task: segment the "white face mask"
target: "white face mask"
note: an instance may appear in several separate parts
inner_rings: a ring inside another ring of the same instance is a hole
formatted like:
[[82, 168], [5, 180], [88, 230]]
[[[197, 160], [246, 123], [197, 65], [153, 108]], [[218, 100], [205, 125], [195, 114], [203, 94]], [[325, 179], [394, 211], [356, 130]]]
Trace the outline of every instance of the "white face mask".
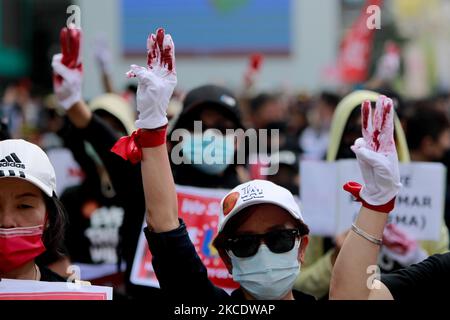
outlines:
[[300, 272], [300, 265], [297, 258], [300, 241], [297, 240], [293, 249], [285, 253], [277, 254], [272, 252], [265, 244], [261, 244], [257, 253], [253, 256], [246, 258], [242, 258], [236, 257], [230, 250], [228, 253], [232, 262], [232, 273], [233, 279], [237, 282], [256, 299], [261, 300], [277, 300], [283, 298], [292, 288], [296, 279]]

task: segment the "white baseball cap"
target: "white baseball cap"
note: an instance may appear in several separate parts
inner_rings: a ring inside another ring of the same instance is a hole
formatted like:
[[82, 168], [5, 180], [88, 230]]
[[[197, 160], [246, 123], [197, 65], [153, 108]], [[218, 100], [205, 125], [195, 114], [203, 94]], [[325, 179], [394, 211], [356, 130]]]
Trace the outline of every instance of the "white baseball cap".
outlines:
[[304, 222], [300, 209], [291, 192], [284, 188], [269, 181], [261, 180], [253, 180], [240, 185], [239, 185], [229, 192], [221, 201], [221, 207], [219, 215], [218, 233], [222, 231], [229, 220], [240, 211], [250, 206], [264, 203], [276, 205], [284, 209], [296, 219]]
[[54, 169], [49, 159], [43, 150], [36, 145], [23, 140], [10, 139], [8, 140], [0, 141], [0, 178], [17, 178], [25, 180], [33, 184], [43, 191], [47, 195], [51, 198], [56, 189], [56, 178]]

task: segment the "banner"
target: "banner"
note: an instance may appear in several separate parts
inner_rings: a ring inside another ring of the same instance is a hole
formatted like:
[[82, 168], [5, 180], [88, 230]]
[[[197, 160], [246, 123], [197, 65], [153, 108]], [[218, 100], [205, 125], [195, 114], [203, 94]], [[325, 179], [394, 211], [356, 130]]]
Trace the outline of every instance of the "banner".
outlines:
[[160, 26], [165, 26], [176, 42], [176, 52], [178, 56], [189, 55], [237, 55], [259, 52], [265, 54], [290, 54], [293, 39], [292, 32], [292, 9], [295, 4], [292, 0], [232, 0], [197, 0], [193, 1], [179, 0], [153, 0], [149, 1], [135, 0], [121, 0], [116, 2], [121, 6], [117, 9], [120, 14], [121, 40], [121, 47], [125, 55], [143, 55], [142, 39], [147, 39], [147, 30], [154, 30]]
[[[211, 245], [217, 232], [218, 219], [220, 207], [220, 201], [229, 191], [221, 189], [210, 189], [181, 186], [177, 186], [178, 205], [179, 217], [183, 219], [186, 224], [189, 235], [201, 259], [208, 271], [208, 275], [211, 281], [217, 286], [229, 291], [235, 290], [238, 286], [233, 280], [214, 247]], [[160, 287], [153, 269], [151, 261], [152, 257], [144, 234], [142, 232], [139, 239], [130, 279], [133, 284], [154, 287]], [[144, 220], [144, 227], [147, 225]]]
[[[348, 230], [356, 217], [361, 206], [359, 202], [355, 202], [352, 196], [343, 190], [342, 186], [349, 181], [354, 181], [364, 184], [357, 161], [351, 159], [334, 162], [306, 161], [301, 162], [301, 190], [302, 212], [306, 222], [310, 228], [312, 234], [327, 236], [334, 236]], [[436, 163], [415, 162], [411, 163], [399, 164], [402, 187], [397, 197], [394, 211], [389, 214], [389, 222], [395, 224], [413, 238], [417, 240], [438, 240], [443, 219], [446, 181], [446, 169], [442, 164]]]
[[40, 281], [20, 280], [0, 279], [0, 300], [112, 300], [112, 288], [110, 287], [96, 286], [65, 282], [50, 282]]
[[381, 8], [382, 0], [368, 0], [364, 6], [360, 15], [348, 31], [341, 43], [339, 54], [337, 60], [336, 66], [326, 71], [327, 75], [337, 78], [337, 80], [347, 83], [354, 83], [363, 82], [367, 79], [371, 56], [370, 56], [372, 48], [374, 33], [376, 29], [367, 27], [370, 14], [367, 9], [374, 5]]

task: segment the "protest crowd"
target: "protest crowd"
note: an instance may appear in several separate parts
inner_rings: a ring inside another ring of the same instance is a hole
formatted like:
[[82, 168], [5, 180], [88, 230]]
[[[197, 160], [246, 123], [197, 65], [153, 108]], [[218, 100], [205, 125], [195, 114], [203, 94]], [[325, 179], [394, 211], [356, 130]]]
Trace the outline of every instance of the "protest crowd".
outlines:
[[[257, 90], [258, 77], [264, 66], [264, 54], [249, 54], [247, 69], [235, 76], [240, 90], [212, 82], [185, 90], [178, 86], [177, 39], [171, 36], [170, 25], [154, 26], [149, 23], [148, 38], [141, 41], [146, 65], [132, 65], [122, 72], [130, 84], [119, 89], [110, 70], [115, 66], [107, 44], [99, 42], [91, 49], [104, 93], [88, 100], [84, 92], [86, 56], [82, 56], [83, 35], [92, 31], [74, 24], [55, 26], [60, 33], [57, 53], [50, 58], [52, 86], [47, 93], [26, 77], [2, 82], [0, 106], [0, 299], [25, 290], [30, 298], [39, 291], [34, 283], [72, 283], [95, 288], [83, 298], [98, 298], [94, 291], [101, 287], [112, 288], [106, 298], [116, 300], [142, 299], [196, 302], [237, 302], [245, 300], [283, 300], [310, 301], [334, 299], [387, 299], [402, 300], [423, 298], [450, 283], [450, 193], [448, 173], [450, 162], [450, 90], [436, 89], [426, 97], [412, 98], [402, 93], [397, 84], [403, 78], [401, 45], [387, 39], [370, 72], [356, 84], [343, 81], [333, 89], [307, 90]], [[16, 292], [19, 282], [3, 280], [27, 280]]]

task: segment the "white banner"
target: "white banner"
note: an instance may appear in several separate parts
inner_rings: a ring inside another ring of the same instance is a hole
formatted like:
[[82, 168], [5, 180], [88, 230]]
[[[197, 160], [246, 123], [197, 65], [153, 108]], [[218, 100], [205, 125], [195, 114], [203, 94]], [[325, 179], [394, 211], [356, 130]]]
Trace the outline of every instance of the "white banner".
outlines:
[[[351, 195], [343, 190], [342, 186], [349, 181], [355, 181], [363, 184], [363, 180], [356, 160], [348, 159], [335, 162], [309, 161], [303, 161], [300, 166], [301, 186], [301, 199], [303, 207], [303, 215], [313, 234], [327, 236], [334, 236], [349, 229], [360, 208], [360, 204], [354, 201]], [[416, 240], [438, 240], [443, 219], [446, 181], [446, 169], [442, 164], [436, 163], [414, 162], [406, 164], [400, 164], [401, 181], [403, 186], [397, 197], [394, 211], [389, 214], [389, 222], [394, 223]]]
[[65, 282], [48, 282], [42, 281], [20, 280], [0, 279], [0, 300], [112, 300], [112, 296], [113, 292], [111, 287], [86, 285], [82, 284]]

